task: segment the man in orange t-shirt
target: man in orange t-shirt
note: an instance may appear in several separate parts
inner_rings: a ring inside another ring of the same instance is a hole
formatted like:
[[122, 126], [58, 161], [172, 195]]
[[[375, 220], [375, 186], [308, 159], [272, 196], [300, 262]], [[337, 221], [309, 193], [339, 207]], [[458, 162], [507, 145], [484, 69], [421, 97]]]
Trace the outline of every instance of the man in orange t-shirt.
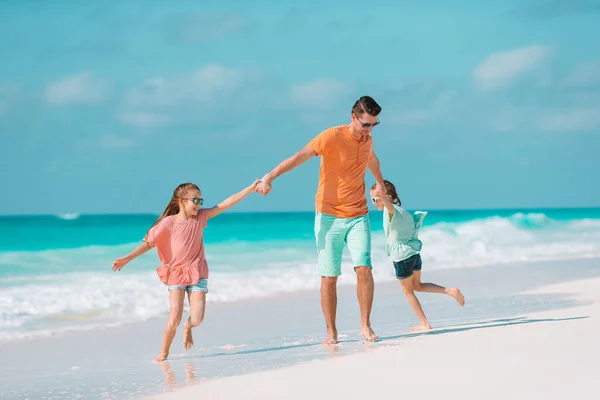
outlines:
[[315, 204], [316, 208], [315, 227], [321, 282], [321, 303], [328, 331], [324, 344], [337, 344], [337, 331], [335, 318], [337, 301], [337, 277], [341, 275], [342, 252], [346, 245], [349, 249], [357, 276], [358, 296], [361, 313], [361, 322], [362, 334], [367, 340], [373, 341], [378, 338], [371, 328], [370, 319], [374, 288], [371, 260], [371, 236], [366, 197], [365, 176], [367, 167], [375, 178], [379, 189], [385, 194], [385, 189], [378, 159], [374, 154], [371, 133], [373, 127], [379, 124], [378, 116], [382, 109], [370, 96], [363, 96], [353, 105], [350, 124], [338, 126], [327, 129], [311, 140], [307, 146], [281, 163], [262, 178], [261, 182], [257, 187], [257, 191], [265, 195], [269, 193], [274, 179], [298, 166], [314, 156], [321, 156], [320, 177]]

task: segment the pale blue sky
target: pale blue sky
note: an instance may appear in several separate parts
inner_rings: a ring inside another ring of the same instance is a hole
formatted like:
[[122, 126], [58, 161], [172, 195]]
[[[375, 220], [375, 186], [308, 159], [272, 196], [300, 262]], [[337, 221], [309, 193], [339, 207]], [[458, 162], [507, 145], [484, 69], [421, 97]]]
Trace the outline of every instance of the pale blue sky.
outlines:
[[[276, 1], [32, 1], [0, 1], [0, 155], [1, 179], [0, 214], [111, 213], [161, 212], [177, 184], [190, 180], [200, 185], [210, 206], [261, 176], [328, 126], [347, 123], [352, 102], [364, 94], [372, 95], [382, 106], [381, 123], [372, 134], [385, 178], [395, 183], [406, 207], [426, 209], [600, 206], [600, 45], [600, 1], [569, 0], [484, 2], [451, 0], [391, 1], [372, 8], [359, 1], [307, 1], [294, 7]], [[269, 196], [254, 195], [236, 207], [237, 211], [312, 210], [319, 168], [316, 158], [277, 180]]]

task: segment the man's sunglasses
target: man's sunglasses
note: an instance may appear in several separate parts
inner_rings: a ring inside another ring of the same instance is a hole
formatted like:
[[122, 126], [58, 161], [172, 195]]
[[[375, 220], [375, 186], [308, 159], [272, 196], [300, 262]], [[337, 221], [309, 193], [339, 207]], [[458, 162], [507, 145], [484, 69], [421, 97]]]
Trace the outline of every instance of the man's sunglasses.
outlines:
[[378, 121], [372, 124], [370, 123], [362, 123], [362, 121], [361, 120], [361, 125], [363, 128], [367, 128], [374, 127], [380, 124], [380, 123], [379, 119]]
[[365, 128], [369, 128], [374, 127], [380, 124], [379, 118], [378, 120], [377, 118], [377, 122], [373, 123], [363, 123], [356, 115], [357, 120], [360, 122], [362, 127]]
[[185, 198], [183, 199], [191, 200], [196, 205], [203, 205], [203, 201], [204, 202], [203, 198], [197, 198], [193, 197], [195, 198]]

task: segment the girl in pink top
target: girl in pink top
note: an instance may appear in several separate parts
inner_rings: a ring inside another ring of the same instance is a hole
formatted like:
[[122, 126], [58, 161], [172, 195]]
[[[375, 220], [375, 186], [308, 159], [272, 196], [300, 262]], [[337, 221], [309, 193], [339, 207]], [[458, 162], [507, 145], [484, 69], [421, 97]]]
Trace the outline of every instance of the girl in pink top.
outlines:
[[119, 271], [128, 263], [156, 246], [161, 265], [156, 271], [162, 282], [169, 287], [169, 317], [164, 330], [163, 345], [160, 354], [154, 361], [159, 362], [166, 360], [177, 328], [181, 321], [185, 296], [187, 291], [190, 308], [190, 316], [184, 325], [184, 349], [189, 349], [193, 346], [192, 328], [199, 326], [204, 317], [208, 284], [208, 266], [204, 251], [203, 232], [208, 220], [236, 204], [254, 191], [260, 180], [256, 180], [253, 184], [212, 208], [202, 209], [203, 201], [199, 187], [192, 183], [183, 183], [176, 188], [170, 201], [166, 208], [149, 230], [142, 243], [127, 256], [114, 260], [112, 271]]

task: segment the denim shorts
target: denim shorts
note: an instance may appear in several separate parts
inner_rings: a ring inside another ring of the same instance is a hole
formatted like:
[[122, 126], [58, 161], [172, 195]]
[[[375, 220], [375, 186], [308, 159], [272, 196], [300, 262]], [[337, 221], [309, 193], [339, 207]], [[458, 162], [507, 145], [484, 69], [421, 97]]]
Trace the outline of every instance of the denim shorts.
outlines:
[[208, 293], [208, 279], [202, 278], [201, 278], [197, 284], [193, 285], [184, 286], [178, 285], [172, 285], [168, 286], [168, 291], [175, 290], [185, 290], [189, 293], [194, 292], [201, 292]]
[[403, 261], [393, 262], [396, 271], [396, 275], [397, 279], [404, 279], [408, 278], [412, 276], [414, 271], [421, 271], [422, 267], [422, 260], [420, 254], [416, 254]]

